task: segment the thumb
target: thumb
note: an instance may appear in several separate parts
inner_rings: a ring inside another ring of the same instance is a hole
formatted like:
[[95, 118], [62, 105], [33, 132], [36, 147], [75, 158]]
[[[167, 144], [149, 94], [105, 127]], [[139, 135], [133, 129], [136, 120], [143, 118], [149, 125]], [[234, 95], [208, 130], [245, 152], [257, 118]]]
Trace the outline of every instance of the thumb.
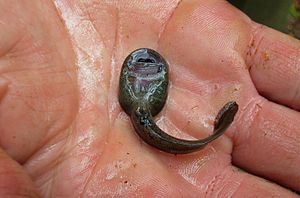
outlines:
[[12, 198], [16, 197], [20, 198], [27, 197], [25, 198], [32, 197], [33, 198], [38, 197], [37, 192], [34, 187], [33, 182], [30, 178], [29, 176], [20, 164], [19, 164], [7, 155], [6, 152], [1, 149], [0, 150], [0, 197], [3, 198], [8, 198], [6, 197]]

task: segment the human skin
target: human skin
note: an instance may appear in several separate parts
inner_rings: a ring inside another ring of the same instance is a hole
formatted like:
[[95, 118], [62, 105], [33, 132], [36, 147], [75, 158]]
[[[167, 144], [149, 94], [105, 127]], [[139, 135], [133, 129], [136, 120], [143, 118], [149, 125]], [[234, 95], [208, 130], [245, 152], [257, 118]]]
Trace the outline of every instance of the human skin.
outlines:
[[[122, 1], [38, 0], [0, 0], [0, 134], [0, 197], [181, 197], [298, 197], [293, 191], [300, 191], [300, 80], [300, 44], [298, 40], [253, 22], [246, 16], [223, 0], [188, 0], [182, 1], [160, 0], [154, 1], [126, 0]], [[136, 135], [128, 117], [118, 104], [118, 82], [120, 69], [125, 58], [131, 51], [141, 47], [154, 48], [169, 62], [170, 76], [169, 94], [165, 107], [156, 118], [159, 126], [173, 136], [188, 139], [200, 139], [211, 133], [214, 119], [219, 109], [228, 101], [236, 100], [240, 107], [234, 122], [224, 135], [198, 152], [184, 155], [167, 154], [147, 145]]]

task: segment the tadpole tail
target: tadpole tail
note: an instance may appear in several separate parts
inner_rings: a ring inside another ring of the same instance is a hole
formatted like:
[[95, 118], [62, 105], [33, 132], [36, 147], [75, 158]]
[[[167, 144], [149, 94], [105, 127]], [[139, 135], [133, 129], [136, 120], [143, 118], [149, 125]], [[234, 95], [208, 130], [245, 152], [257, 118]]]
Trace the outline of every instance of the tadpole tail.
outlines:
[[238, 106], [236, 102], [228, 102], [219, 112], [215, 120], [214, 126], [214, 130], [213, 134], [204, 139], [196, 140], [185, 140], [174, 137], [169, 135], [158, 127], [154, 121], [150, 112], [146, 105], [142, 105], [135, 108], [131, 114], [131, 119], [136, 132], [140, 137], [144, 141], [148, 144], [160, 150], [168, 153], [177, 154], [182, 154], [194, 152], [199, 150], [203, 148], [209, 143], [217, 138], [223, 134], [233, 121], [234, 117], [238, 110]]

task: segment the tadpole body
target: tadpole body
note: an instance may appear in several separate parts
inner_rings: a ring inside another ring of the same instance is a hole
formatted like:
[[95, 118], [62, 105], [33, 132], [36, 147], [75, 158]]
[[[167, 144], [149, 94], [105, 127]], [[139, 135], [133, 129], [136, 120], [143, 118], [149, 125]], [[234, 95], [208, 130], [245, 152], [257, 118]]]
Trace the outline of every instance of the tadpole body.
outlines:
[[169, 68], [168, 64], [162, 56], [157, 52], [151, 49], [146, 48], [142, 48], [134, 51], [127, 56], [122, 66], [119, 84], [119, 103], [123, 109], [130, 117], [135, 130], [142, 140], [148, 144], [162, 151], [174, 154], [181, 154], [193, 152], [201, 149], [210, 142], [214, 140], [224, 133], [233, 121], [234, 117], [238, 110], [237, 102], [231, 101], [225, 104], [216, 117], [215, 121], [213, 134], [204, 139], [196, 140], [186, 140], [177, 138], [169, 135], [158, 127], [153, 120], [153, 116], [157, 115], [161, 111], [165, 104], [168, 92], [169, 76]]

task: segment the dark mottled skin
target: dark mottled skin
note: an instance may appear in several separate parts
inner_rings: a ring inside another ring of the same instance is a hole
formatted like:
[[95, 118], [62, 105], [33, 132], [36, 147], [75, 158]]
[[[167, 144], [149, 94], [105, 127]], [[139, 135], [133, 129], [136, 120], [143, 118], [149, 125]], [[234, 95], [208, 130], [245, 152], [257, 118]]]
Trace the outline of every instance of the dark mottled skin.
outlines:
[[190, 153], [201, 149], [210, 142], [221, 136], [233, 121], [234, 117], [238, 110], [238, 106], [236, 102], [228, 102], [219, 112], [215, 120], [213, 134], [206, 138], [199, 140], [185, 140], [176, 138], [169, 135], [160, 129], [155, 123], [152, 116], [157, 115], [162, 109], [166, 102], [168, 90], [168, 64], [160, 54], [153, 50], [145, 48], [141, 48], [134, 51], [126, 58], [123, 64], [120, 77], [119, 88], [119, 102], [121, 106], [128, 115], [130, 115], [132, 123], [138, 135], [148, 144], [158, 149], [169, 153], [178, 154]]

